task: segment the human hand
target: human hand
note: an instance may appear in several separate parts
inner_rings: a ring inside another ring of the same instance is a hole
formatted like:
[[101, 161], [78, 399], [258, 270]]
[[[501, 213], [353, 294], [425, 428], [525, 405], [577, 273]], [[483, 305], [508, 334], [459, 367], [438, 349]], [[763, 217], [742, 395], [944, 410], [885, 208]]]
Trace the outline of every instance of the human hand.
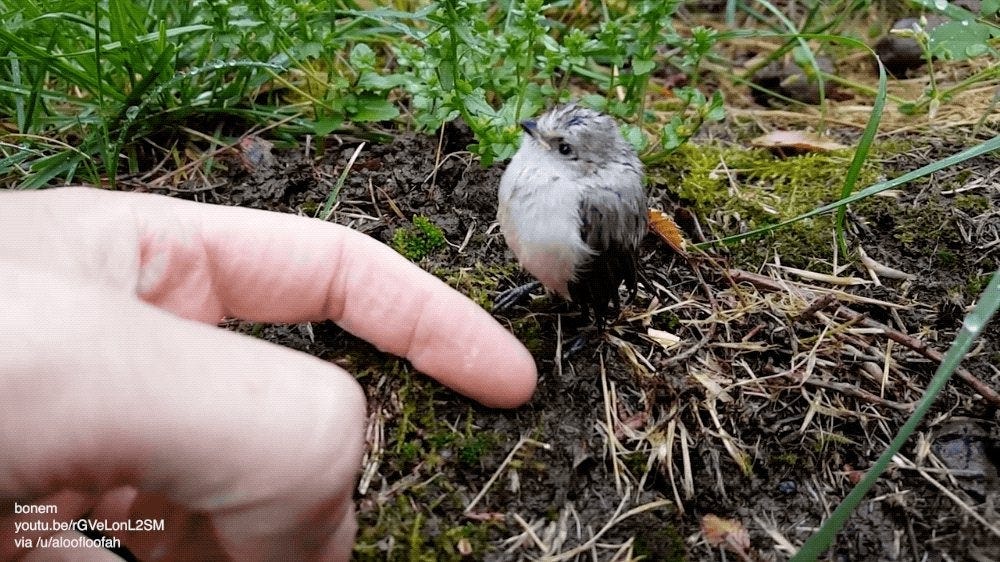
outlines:
[[[352, 494], [363, 451], [366, 400], [354, 378], [336, 366], [308, 355], [211, 326], [225, 316], [263, 322], [296, 322], [329, 319], [385, 351], [408, 358], [416, 368], [457, 391], [492, 407], [513, 407], [529, 400], [536, 382], [535, 363], [525, 348], [479, 307], [377, 241], [343, 227], [297, 217], [240, 208], [217, 207], [150, 195], [71, 188], [38, 192], [0, 193], [0, 335], [0, 558], [75, 556], [65, 549], [17, 549], [15, 539], [51, 536], [51, 531], [14, 532], [16, 522], [72, 521], [82, 517], [110, 522], [163, 520], [163, 530], [108, 532], [141, 559], [348, 559], [356, 530]], [[56, 506], [57, 514], [11, 514], [18, 507]], [[102, 549], [85, 549], [88, 560], [111, 555]], [[80, 538], [75, 529], [57, 535]]]

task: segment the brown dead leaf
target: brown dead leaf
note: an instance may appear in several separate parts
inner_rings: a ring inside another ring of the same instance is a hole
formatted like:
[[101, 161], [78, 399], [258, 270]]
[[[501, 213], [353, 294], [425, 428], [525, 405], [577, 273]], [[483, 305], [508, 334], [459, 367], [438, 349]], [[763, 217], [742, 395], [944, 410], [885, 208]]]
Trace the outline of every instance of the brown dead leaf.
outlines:
[[845, 464], [843, 468], [849, 482], [853, 485], [857, 485], [861, 480], [864, 476], [864, 471], [858, 470], [853, 468], [853, 466], [849, 464]]
[[655, 233], [680, 256], [687, 258], [687, 254], [685, 250], [686, 242], [678, 226], [667, 214], [660, 210], [656, 209], [648, 209], [649, 229]]
[[638, 412], [633, 415], [622, 420], [616, 424], [615, 431], [615, 436], [621, 440], [627, 438], [626, 428], [634, 431], [644, 427], [649, 423], [649, 414], [645, 412]]
[[679, 344], [681, 340], [681, 338], [669, 332], [652, 328], [647, 328], [647, 336], [652, 340], [657, 343], [665, 350], [669, 350]]
[[722, 546], [735, 553], [744, 559], [749, 559], [748, 552], [750, 545], [749, 533], [740, 522], [732, 519], [724, 519], [712, 514], [706, 514], [701, 521], [701, 528], [702, 534], [709, 544], [715, 547]]
[[767, 148], [779, 155], [784, 156], [797, 155], [807, 153], [822, 153], [845, 149], [849, 147], [809, 132], [803, 131], [773, 131], [751, 141], [751, 144], [758, 147]]

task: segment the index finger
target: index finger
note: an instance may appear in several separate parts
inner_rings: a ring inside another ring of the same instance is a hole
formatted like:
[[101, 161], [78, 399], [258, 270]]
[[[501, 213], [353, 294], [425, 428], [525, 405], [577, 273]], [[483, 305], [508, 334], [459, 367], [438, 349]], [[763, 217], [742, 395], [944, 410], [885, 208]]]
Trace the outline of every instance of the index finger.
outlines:
[[511, 407], [527, 402], [534, 390], [537, 376], [534, 360], [524, 346], [479, 306], [382, 244], [349, 228], [294, 216], [242, 208], [213, 206], [149, 195], [130, 194], [131, 202], [145, 211], [137, 213], [141, 297], [183, 315], [215, 314], [203, 320], [216, 321], [224, 315], [265, 322], [289, 322], [329, 319], [384, 351], [410, 359], [414, 367], [457, 391], [490, 406]]

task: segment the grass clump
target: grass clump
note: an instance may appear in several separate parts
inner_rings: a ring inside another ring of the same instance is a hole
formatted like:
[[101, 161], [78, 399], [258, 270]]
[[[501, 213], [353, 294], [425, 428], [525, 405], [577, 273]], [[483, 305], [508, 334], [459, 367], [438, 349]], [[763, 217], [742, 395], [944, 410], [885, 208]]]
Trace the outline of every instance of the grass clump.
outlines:
[[392, 241], [392, 247], [408, 259], [412, 261], [419, 261], [444, 247], [446, 243], [443, 231], [425, 216], [418, 215], [413, 218], [412, 224], [400, 228], [395, 231]]

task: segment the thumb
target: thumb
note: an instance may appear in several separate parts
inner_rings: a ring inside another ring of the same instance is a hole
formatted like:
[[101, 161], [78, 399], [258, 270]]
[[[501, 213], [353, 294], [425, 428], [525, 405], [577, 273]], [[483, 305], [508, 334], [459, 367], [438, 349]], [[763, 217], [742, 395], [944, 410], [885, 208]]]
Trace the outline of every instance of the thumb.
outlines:
[[130, 485], [138, 490], [133, 513], [166, 520], [164, 530], [114, 532], [141, 558], [199, 556], [210, 542], [231, 557], [251, 560], [281, 557], [347, 559], [355, 531], [351, 497], [363, 450], [364, 396], [354, 379], [342, 370], [308, 355], [177, 317], [127, 295], [78, 284], [40, 272], [11, 268], [0, 274], [4, 290], [0, 297], [0, 333], [21, 333], [28, 344], [8, 351], [0, 359], [0, 392], [6, 404], [0, 411], [0, 497], [32, 498], [67, 488], [101, 492]]

